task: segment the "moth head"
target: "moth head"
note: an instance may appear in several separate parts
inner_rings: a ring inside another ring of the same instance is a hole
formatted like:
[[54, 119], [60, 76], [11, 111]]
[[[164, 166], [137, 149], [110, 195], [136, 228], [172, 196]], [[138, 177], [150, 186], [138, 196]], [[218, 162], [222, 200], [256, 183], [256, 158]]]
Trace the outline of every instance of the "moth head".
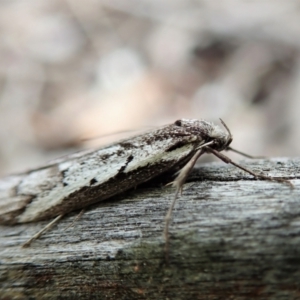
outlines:
[[211, 132], [210, 137], [211, 138], [214, 140], [212, 147], [219, 151], [226, 150], [231, 143], [233, 139], [230, 129], [228, 127], [222, 119], [220, 119], [221, 122], [224, 127], [225, 127], [226, 131], [226, 132], [219, 127], [217, 126], [215, 126]]
[[192, 119], [190, 120], [186, 119], [183, 119], [175, 121], [174, 125], [181, 128], [194, 136], [197, 136], [201, 138], [201, 141], [206, 143], [213, 142], [209, 145], [216, 150], [219, 151], [225, 150], [229, 146], [232, 141], [232, 135], [229, 129], [225, 123], [221, 119], [221, 122], [225, 128], [226, 131], [218, 126], [214, 124], [204, 120], [198, 120]]

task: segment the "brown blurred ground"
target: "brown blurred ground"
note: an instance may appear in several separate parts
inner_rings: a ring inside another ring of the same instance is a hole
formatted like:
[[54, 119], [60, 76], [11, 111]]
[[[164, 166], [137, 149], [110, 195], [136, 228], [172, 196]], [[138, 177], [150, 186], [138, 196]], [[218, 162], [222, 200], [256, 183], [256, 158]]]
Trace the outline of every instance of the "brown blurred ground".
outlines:
[[[96, 146], [98, 139], [82, 146], [82, 139], [130, 129], [136, 129], [168, 123], [180, 118], [202, 118], [216, 122], [220, 116], [228, 124], [234, 135], [233, 147], [252, 154], [275, 156], [297, 156], [299, 152], [300, 110], [300, 1], [197, 1], [175, 0], [170, 1], [112, 0], [101, 1], [93, 0], [82, 1], [78, 0], [16, 0], [0, 2], [0, 171], [1, 175], [34, 167], [48, 160], [82, 147]], [[101, 143], [108, 141], [100, 138]]]

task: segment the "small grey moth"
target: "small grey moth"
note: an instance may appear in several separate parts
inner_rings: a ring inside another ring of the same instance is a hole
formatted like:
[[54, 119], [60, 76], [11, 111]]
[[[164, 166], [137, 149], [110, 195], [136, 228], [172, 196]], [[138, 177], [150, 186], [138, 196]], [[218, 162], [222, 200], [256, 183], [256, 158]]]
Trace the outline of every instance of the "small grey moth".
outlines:
[[234, 162], [220, 152], [224, 150], [231, 150], [243, 154], [231, 148], [232, 136], [230, 131], [222, 120], [225, 130], [214, 124], [203, 120], [195, 120], [181, 119], [172, 124], [123, 140], [100, 149], [72, 155], [34, 170], [19, 174], [9, 176], [0, 180], [0, 224], [14, 224], [39, 221], [56, 217], [48, 226], [28, 241], [27, 245], [50, 227], [64, 215], [72, 211], [84, 208], [92, 204], [106, 199], [134, 187], [168, 171], [180, 171], [172, 184], [176, 189], [175, 197], [166, 217], [165, 233], [167, 250], [168, 246], [168, 230], [173, 208], [178, 195], [188, 175], [198, 158], [205, 153], [211, 153], [227, 163], [232, 164], [257, 178], [290, 183], [283, 179], [256, 174]]

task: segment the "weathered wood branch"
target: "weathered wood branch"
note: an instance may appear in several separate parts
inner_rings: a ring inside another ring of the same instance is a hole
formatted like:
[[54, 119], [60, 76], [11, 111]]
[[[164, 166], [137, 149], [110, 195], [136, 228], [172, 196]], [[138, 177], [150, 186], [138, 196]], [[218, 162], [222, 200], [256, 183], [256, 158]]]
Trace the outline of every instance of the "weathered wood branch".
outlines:
[[169, 264], [165, 261], [163, 232], [165, 215], [174, 194], [173, 188], [147, 185], [128, 192], [113, 199], [92, 207], [70, 228], [64, 230], [74, 219], [75, 213], [66, 216], [61, 222], [26, 249], [21, 248], [21, 244], [48, 223], [46, 222], [0, 227], [0, 299], [195, 299], [300, 299], [300, 159], [265, 160], [244, 161], [244, 165], [255, 171], [290, 179], [295, 186], [293, 190], [284, 184], [256, 180], [236, 168], [221, 163], [202, 165], [194, 170], [176, 206], [170, 231], [171, 237], [170, 243]]

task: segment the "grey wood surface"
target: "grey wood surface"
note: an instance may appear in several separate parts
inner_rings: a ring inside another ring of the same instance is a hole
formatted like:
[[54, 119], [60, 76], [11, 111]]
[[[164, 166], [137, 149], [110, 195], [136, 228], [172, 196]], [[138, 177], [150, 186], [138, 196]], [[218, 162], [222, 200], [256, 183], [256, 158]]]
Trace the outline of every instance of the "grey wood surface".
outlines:
[[165, 262], [163, 231], [165, 214], [174, 195], [174, 189], [156, 183], [146, 184], [134, 190], [129, 191], [110, 200], [91, 207], [71, 228], [65, 229], [74, 219], [76, 212], [67, 216], [28, 248], [21, 248], [21, 244], [46, 225], [47, 221], [21, 225], [0, 227], [0, 299], [300, 299], [300, 158], [288, 159], [282, 158], [267, 160], [246, 160], [241, 163], [254, 171], [291, 179], [294, 189], [280, 183], [256, 180], [236, 168], [220, 163], [198, 165], [192, 173], [176, 206], [170, 230], [170, 240], [169, 263]]

